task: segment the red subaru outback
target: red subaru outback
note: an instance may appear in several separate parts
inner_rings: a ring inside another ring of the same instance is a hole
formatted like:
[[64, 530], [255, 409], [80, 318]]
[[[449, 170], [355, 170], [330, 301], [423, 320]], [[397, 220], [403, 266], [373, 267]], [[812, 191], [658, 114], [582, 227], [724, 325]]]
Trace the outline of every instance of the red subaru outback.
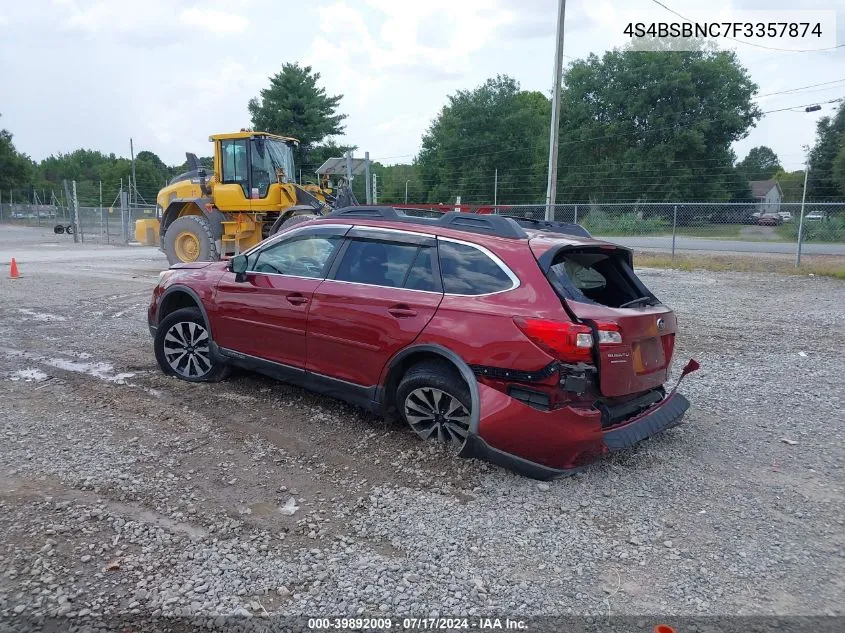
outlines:
[[188, 381], [220, 380], [233, 365], [257, 371], [404, 420], [424, 440], [443, 442], [460, 455], [479, 457], [537, 478], [549, 478], [575, 469], [604, 453], [626, 447], [680, 422], [690, 403], [679, 393], [664, 388], [673, 352], [677, 318], [633, 274], [631, 251], [593, 239], [577, 225], [450, 212], [436, 219], [413, 216], [391, 207], [350, 207], [292, 227], [227, 262], [178, 264], [163, 272], [147, 313], [156, 356], [162, 371]]

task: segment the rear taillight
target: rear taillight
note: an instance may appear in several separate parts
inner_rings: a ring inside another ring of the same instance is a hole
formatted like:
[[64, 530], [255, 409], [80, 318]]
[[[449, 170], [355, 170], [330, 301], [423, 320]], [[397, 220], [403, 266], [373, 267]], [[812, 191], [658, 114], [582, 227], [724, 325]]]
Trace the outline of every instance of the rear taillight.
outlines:
[[597, 322], [596, 325], [598, 331], [599, 345], [605, 345], [622, 344], [622, 339], [621, 332], [618, 324], [610, 322]]
[[[515, 317], [514, 322], [528, 338], [546, 352], [563, 361], [572, 362], [593, 362], [592, 349], [594, 340], [591, 328], [587, 325], [568, 322], [561, 322], [549, 320]], [[600, 346], [622, 344], [622, 339], [620, 329], [616, 323], [596, 323]]]

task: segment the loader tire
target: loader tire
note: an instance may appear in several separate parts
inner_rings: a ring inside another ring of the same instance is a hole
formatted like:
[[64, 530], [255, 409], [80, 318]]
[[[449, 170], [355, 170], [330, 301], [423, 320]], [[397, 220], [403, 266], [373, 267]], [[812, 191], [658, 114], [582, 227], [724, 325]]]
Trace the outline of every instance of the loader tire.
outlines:
[[167, 228], [162, 241], [163, 249], [170, 265], [186, 262], [205, 261], [216, 261], [220, 258], [210, 224], [206, 218], [194, 215], [188, 215], [177, 218]]
[[284, 220], [272, 233], [273, 234], [286, 230], [290, 227], [315, 218], [320, 217], [312, 213], [298, 213]]

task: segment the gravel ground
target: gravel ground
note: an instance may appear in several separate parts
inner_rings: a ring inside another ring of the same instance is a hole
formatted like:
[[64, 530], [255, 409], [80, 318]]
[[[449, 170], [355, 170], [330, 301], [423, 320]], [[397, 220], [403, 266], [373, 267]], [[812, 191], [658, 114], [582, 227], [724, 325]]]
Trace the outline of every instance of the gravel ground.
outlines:
[[336, 401], [246, 373], [217, 385], [193, 385], [165, 377], [156, 369], [144, 312], [164, 256], [152, 249], [78, 246], [34, 228], [2, 233], [0, 264], [16, 256], [24, 278], [0, 283], [0, 615], [21, 618], [56, 614], [72, 617], [239, 614], [371, 615], [492, 614], [845, 615], [845, 543], [842, 357], [845, 352], [845, 283], [827, 278], [642, 270], [646, 284], [678, 312], [680, 324], [675, 367], [693, 355], [703, 366], [681, 388], [693, 403], [684, 424], [632, 449], [603, 460], [576, 476], [542, 484], [477, 461], [456, 459], [420, 442], [408, 431]]

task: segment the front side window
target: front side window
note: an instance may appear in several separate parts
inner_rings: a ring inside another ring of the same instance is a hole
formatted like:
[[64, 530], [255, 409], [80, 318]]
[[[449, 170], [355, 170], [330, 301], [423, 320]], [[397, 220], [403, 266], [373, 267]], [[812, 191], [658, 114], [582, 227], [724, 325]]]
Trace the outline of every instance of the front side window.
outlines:
[[222, 169], [222, 183], [230, 183], [239, 184], [244, 192], [244, 196], [249, 198], [248, 147], [247, 139], [229, 139], [221, 141]]
[[294, 180], [294, 174], [293, 155], [291, 147], [280, 141], [263, 137], [255, 137], [251, 141], [252, 187], [257, 190], [258, 197], [263, 198], [267, 196], [270, 184], [280, 181], [286, 182]]
[[328, 264], [335, 250], [343, 239], [343, 235], [304, 235], [275, 243], [260, 251], [255, 256], [250, 256], [250, 260], [255, 259], [250, 268], [253, 272], [279, 274], [312, 278], [323, 278], [327, 272]]
[[434, 291], [438, 290], [434, 277], [432, 257], [433, 247], [424, 245], [363, 239], [352, 239], [340, 262], [335, 276], [336, 280], [380, 286]]
[[477, 295], [486, 294], [508, 290], [514, 286], [514, 282], [502, 267], [481, 250], [472, 246], [441, 240], [438, 241], [440, 269], [445, 293], [465, 295]]

